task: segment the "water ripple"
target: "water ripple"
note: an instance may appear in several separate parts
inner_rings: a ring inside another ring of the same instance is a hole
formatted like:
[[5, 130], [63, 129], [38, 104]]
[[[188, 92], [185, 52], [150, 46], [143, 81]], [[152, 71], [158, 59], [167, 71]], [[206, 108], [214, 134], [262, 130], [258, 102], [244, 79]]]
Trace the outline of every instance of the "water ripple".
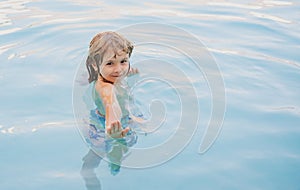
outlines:
[[256, 17], [261, 18], [268, 19], [274, 21], [288, 24], [292, 23], [292, 21], [285, 19], [275, 16], [267, 14], [256, 12], [250, 12], [250, 14]]
[[[24, 184], [27, 189], [47, 186], [50, 182], [37, 177], [36, 169], [47, 163], [54, 163], [58, 169], [71, 166], [64, 161], [70, 159], [64, 155], [80, 150], [76, 144], [78, 136], [71, 140], [70, 130], [75, 130], [75, 123], [72, 119], [71, 91], [76, 65], [83, 61], [87, 51], [89, 41], [94, 34], [103, 30], [116, 30], [124, 26], [142, 22], [159, 22], [177, 26], [192, 33], [207, 46], [208, 50], [213, 54], [225, 80], [227, 111], [222, 132], [215, 146], [204, 156], [197, 155], [196, 150], [200, 143], [199, 139], [192, 140], [183, 153], [162, 167], [152, 168], [145, 172], [141, 170], [137, 171], [143, 182], [136, 182], [137, 174], [122, 176], [123, 182], [115, 183], [115, 178], [106, 177], [104, 172], [106, 183], [121, 186], [131, 180], [135, 182], [130, 184], [137, 189], [142, 186], [149, 189], [170, 189], [174, 188], [201, 189], [294, 189], [298, 187], [299, 150], [300, 86], [300, 67], [299, 46], [300, 42], [299, 5], [298, 1], [262, 0], [251, 1], [219, 0], [204, 1], [186, 0], [154, 0], [150, 2], [125, 0], [119, 1], [77, 0], [1, 0], [0, 5], [0, 84], [1, 88], [0, 99], [0, 135], [3, 161], [1, 166], [4, 170], [2, 189], [21, 189], [20, 184], [14, 182], [16, 178]], [[150, 48], [137, 45], [133, 57], [133, 62], [155, 56], [177, 65], [191, 74], [191, 80], [200, 91], [198, 95], [201, 108], [201, 126], [207, 124], [210, 113], [210, 89], [205, 83], [204, 77], [189, 71], [193, 68], [183, 59], [181, 54], [171, 53], [160, 47]], [[42, 174], [51, 182], [51, 178], [68, 179], [76, 179], [76, 181], [61, 181], [52, 188], [60, 189], [60, 184], [69, 185], [79, 184], [76, 173], [66, 172], [71, 170], [57, 169]], [[162, 93], [166, 88], [155, 85], [155, 93], [142, 90], [140, 96], [148, 97], [152, 94]], [[171, 117], [179, 115], [174, 109], [176, 99], [166, 95], [167, 102], [172, 110]], [[173, 33], [175, 41], [185, 40], [185, 37]], [[81, 158], [74, 156], [70, 160], [79, 160], [74, 171], [78, 171]], [[61, 162], [51, 162], [54, 154]], [[161, 36], [162, 32], [158, 29], [154, 38]], [[181, 77], [167, 73], [174, 80]], [[203, 129], [199, 126], [199, 133], [194, 135], [200, 137]], [[34, 186], [28, 182], [29, 176], [34, 180]], [[157, 178], [157, 173], [164, 174], [165, 178]], [[171, 135], [167, 128], [162, 134]], [[149, 144], [154, 140], [147, 136]], [[66, 145], [70, 145], [66, 154]], [[163, 185], [157, 185], [160, 179]], [[186, 93], [187, 99], [192, 95]], [[24, 157], [20, 162], [19, 155]], [[143, 32], [137, 31], [136, 36]], [[168, 72], [168, 68], [161, 71]]]
[[29, 124], [28, 121], [25, 121], [24, 124], [18, 124], [10, 126], [6, 126], [0, 125], [0, 135], [1, 133], [4, 135], [17, 135], [36, 132], [40, 130], [47, 129], [57, 129], [72, 128], [76, 125], [75, 121], [55, 121], [45, 122], [40, 124], [32, 125]]

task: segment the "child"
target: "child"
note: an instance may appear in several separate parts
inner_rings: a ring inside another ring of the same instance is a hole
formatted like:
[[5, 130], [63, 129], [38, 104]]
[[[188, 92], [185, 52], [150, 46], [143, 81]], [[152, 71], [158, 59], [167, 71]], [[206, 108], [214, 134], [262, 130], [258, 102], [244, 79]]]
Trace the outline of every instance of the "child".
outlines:
[[104, 120], [105, 126], [105, 133], [108, 137], [117, 138], [124, 138], [130, 130], [130, 127], [125, 127], [129, 117], [128, 105], [128, 101], [130, 98], [126, 89], [122, 88], [122, 83], [126, 76], [138, 73], [138, 70], [130, 67], [129, 59], [133, 49], [133, 44], [116, 32], [107, 31], [109, 32], [103, 32], [98, 34], [91, 40], [89, 48], [89, 54], [86, 63], [89, 75], [89, 83], [93, 83], [94, 87], [94, 92], [92, 95], [95, 103], [97, 107], [94, 114], [96, 114], [98, 118]]

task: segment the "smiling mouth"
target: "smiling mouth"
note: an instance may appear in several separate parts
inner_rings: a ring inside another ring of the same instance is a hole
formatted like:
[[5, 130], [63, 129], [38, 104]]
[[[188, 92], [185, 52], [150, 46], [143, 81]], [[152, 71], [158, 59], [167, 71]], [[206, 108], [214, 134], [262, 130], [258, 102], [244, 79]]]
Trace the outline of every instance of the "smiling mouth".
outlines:
[[116, 78], [120, 77], [120, 75], [112, 75], [112, 77]]

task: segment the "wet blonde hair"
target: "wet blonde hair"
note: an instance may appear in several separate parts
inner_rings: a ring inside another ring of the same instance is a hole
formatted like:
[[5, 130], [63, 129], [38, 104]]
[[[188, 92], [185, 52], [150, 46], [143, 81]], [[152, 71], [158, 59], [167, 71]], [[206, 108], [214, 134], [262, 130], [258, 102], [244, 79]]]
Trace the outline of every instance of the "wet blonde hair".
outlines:
[[[103, 60], [104, 55], [108, 49], [112, 49], [116, 55], [121, 51], [128, 53], [130, 58], [133, 48], [133, 47], [132, 43], [118, 33], [111, 31], [106, 31], [108, 32], [103, 32], [99, 33], [95, 36], [93, 38], [90, 43], [88, 56], [86, 62], [86, 66], [89, 74], [89, 78], [88, 79], [89, 83], [98, 79], [98, 75], [100, 74], [100, 70], [99, 69], [101, 64]], [[97, 69], [96, 71], [94, 66], [96, 65]]]

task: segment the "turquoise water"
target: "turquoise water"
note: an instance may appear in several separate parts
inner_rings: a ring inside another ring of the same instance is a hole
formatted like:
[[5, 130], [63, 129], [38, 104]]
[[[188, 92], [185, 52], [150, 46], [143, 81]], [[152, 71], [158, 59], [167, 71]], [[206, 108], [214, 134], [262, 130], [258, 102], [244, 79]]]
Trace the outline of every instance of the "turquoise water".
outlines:
[[[95, 170], [96, 177], [92, 178], [95, 189], [220, 189], [300, 189], [299, 181], [300, 155], [300, 116], [300, 59], [299, 52], [300, 32], [299, 3], [295, 1], [184, 1], [154, 1], [150, 2], [130, 1], [104, 2], [94, 0], [58, 1], [2, 1], [0, 3], [0, 82], [1, 86], [0, 101], [0, 188], [6, 190], [21, 189], [87, 189], [81, 170], [83, 163], [82, 159], [89, 151], [76, 126], [73, 111], [73, 87], [79, 65], [83, 63], [90, 39], [97, 33], [104, 30], [117, 30], [140, 23], [157, 23], [178, 27], [200, 40], [211, 54], [220, 71], [224, 84], [226, 112], [221, 131], [211, 147], [204, 154], [199, 154], [199, 148], [211, 116], [214, 103], [211, 96], [211, 87], [204, 74], [190, 67], [187, 57], [172, 51], [165, 47], [137, 45], [131, 63], [140, 66], [145, 64], [144, 73], [158, 73], [176, 81], [176, 90], [185, 89], [184, 79], [172, 75], [168, 68], [152, 69], [151, 59], [174, 63], [180, 71], [191, 76], [188, 81], [195, 87], [195, 94], [189, 95], [198, 101], [199, 119], [196, 131], [191, 140], [183, 150], [170, 160], [152, 167], [137, 169], [125, 167], [115, 176], [111, 175], [107, 162], [102, 160]], [[149, 147], [159, 145], [175, 133], [170, 125], [178, 123], [181, 109], [176, 91], [167, 83], [149, 80], [134, 91], [137, 97], [147, 102], [141, 105], [147, 107], [153, 99], [162, 101], [164, 106], [156, 106], [152, 114], [166, 113], [166, 126], [154, 129], [146, 136], [141, 134], [135, 147]], [[174, 39], [180, 46], [185, 39], [175, 32]], [[152, 34], [164, 39], [165, 31], [159, 29]], [[131, 37], [144, 38], [145, 33], [133, 33]], [[163, 155], [162, 151], [152, 156]]]

